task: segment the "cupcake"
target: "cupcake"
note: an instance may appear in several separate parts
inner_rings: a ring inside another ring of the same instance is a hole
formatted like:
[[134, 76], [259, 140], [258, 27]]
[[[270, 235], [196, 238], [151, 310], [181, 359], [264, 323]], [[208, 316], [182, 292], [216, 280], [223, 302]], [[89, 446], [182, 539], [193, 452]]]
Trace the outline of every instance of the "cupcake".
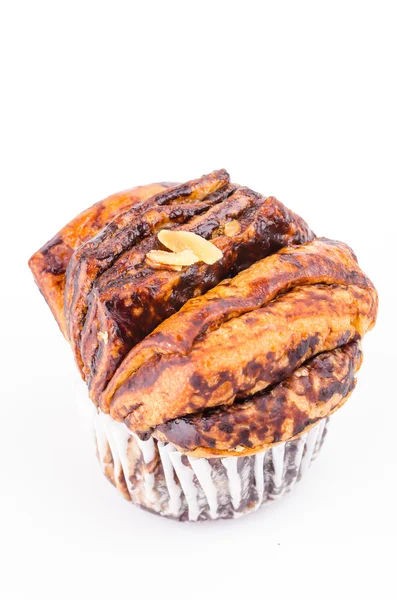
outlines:
[[73, 351], [84, 385], [78, 399], [89, 414], [99, 460], [105, 475], [132, 504], [167, 517], [190, 521], [239, 517], [281, 496], [297, 483], [321, 449], [331, 415], [343, 405], [353, 391], [362, 360], [361, 339], [376, 321], [377, 295], [374, 286], [359, 267], [354, 252], [344, 243], [315, 236], [305, 221], [273, 197], [265, 197], [249, 188], [231, 183], [228, 173], [222, 169], [181, 185], [164, 183], [139, 187], [109, 197], [78, 215], [28, 261], [38, 286]]

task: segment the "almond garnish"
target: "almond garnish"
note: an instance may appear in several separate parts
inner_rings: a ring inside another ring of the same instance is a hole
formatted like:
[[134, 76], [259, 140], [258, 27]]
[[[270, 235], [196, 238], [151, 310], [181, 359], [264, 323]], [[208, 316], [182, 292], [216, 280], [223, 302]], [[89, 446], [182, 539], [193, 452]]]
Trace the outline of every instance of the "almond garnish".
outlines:
[[192, 265], [200, 260], [197, 255], [190, 250], [184, 250], [180, 252], [167, 252], [159, 250], [151, 250], [146, 256], [150, 263], [154, 263], [156, 265], [162, 265], [179, 267]]
[[227, 222], [224, 227], [224, 234], [228, 237], [232, 237], [238, 233], [239, 233], [240, 229], [240, 224], [237, 220], [233, 220], [228, 222]]
[[242, 452], [246, 449], [245, 448], [243, 445], [239, 445], [234, 448], [235, 453], [236, 452]]
[[217, 248], [213, 243], [194, 233], [190, 232], [170, 230], [163, 230], [158, 233], [158, 238], [163, 245], [174, 252], [179, 253], [186, 251], [194, 253], [199, 260], [211, 265], [221, 259], [223, 255], [222, 251]]
[[104, 332], [100, 331], [97, 333], [97, 337], [98, 341], [103, 341], [106, 345], [108, 342], [108, 332]]

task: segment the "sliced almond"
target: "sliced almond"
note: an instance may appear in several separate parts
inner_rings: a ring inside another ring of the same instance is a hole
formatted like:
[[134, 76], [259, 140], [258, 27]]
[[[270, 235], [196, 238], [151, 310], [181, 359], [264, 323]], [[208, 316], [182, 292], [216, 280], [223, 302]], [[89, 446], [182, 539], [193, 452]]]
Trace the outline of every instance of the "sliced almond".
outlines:
[[181, 266], [175, 265], [171, 265], [167, 264], [167, 265], [154, 262], [150, 260], [147, 260], [147, 263], [151, 268], [156, 269], [165, 269], [178, 272], [182, 271], [183, 267]]
[[246, 449], [245, 448], [243, 445], [239, 445], [234, 448], [235, 453], [236, 452], [242, 452]]
[[105, 343], [106, 345], [108, 342], [108, 332], [99, 331], [97, 334], [97, 337], [98, 341], [101, 341]]
[[158, 233], [158, 238], [162, 244], [174, 252], [180, 253], [186, 251], [192, 251], [199, 259], [207, 264], [213, 264], [222, 258], [223, 254], [213, 243], [194, 233], [190, 232], [170, 230], [163, 230]]
[[167, 252], [159, 250], [151, 250], [146, 256], [149, 261], [158, 265], [165, 265], [182, 267], [191, 265], [199, 261], [198, 256], [190, 250], [186, 250], [179, 252]]
[[229, 237], [232, 237], [238, 233], [239, 233], [240, 229], [240, 223], [236, 220], [232, 220], [225, 224], [224, 229], [224, 234]]

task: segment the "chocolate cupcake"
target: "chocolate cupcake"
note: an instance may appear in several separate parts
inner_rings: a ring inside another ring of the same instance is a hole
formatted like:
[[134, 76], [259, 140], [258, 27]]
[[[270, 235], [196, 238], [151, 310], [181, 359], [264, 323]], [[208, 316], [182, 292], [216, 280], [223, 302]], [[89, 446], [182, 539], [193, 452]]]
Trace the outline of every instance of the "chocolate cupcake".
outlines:
[[74, 353], [78, 367], [89, 392], [79, 394], [85, 409], [90, 409], [98, 456], [106, 477], [134, 504], [159, 514], [181, 520], [199, 520], [238, 517], [287, 492], [299, 480], [321, 448], [329, 418], [350, 397], [362, 359], [361, 338], [376, 323], [377, 295], [373, 285], [360, 269], [356, 257], [346, 244], [315, 236], [306, 222], [275, 199], [231, 183], [227, 171], [221, 170], [181, 185], [161, 183], [137, 188], [110, 197], [80, 214], [28, 261], [37, 283]]

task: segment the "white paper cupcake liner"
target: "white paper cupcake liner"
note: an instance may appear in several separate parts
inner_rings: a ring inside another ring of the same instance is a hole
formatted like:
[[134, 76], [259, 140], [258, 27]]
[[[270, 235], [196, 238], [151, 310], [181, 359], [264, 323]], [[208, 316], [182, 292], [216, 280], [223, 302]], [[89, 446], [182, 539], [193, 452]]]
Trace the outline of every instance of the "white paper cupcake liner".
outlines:
[[256, 510], [261, 506], [284, 495], [299, 481], [320, 450], [326, 433], [329, 419], [322, 419], [308, 432], [294, 440], [280, 444], [250, 456], [234, 457], [200, 458], [190, 457], [180, 452], [170, 443], [162, 443], [152, 438], [142, 441], [123, 424], [115, 421], [110, 416], [98, 411], [88, 398], [84, 387], [84, 393], [79, 390], [78, 396], [94, 435], [98, 458], [104, 473], [128, 500], [140, 507], [163, 516], [176, 519], [193, 521], [226, 518], [236, 518]]

